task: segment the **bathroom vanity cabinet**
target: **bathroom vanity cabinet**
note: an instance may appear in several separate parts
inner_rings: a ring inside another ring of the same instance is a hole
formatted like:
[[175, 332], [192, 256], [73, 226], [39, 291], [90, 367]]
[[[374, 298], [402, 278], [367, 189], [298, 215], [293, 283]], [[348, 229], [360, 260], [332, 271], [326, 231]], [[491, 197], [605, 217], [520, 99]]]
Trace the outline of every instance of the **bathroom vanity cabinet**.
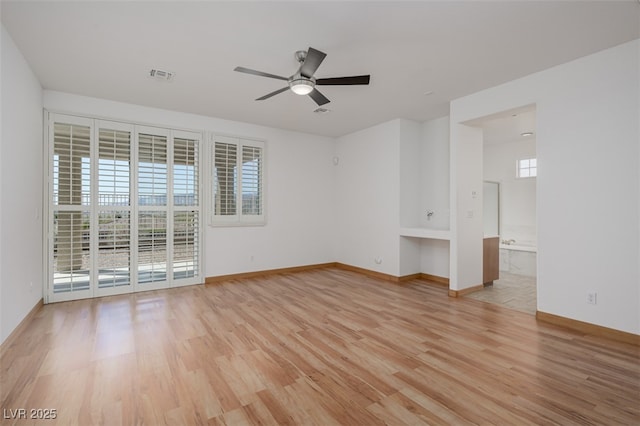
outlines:
[[483, 282], [484, 286], [493, 284], [493, 281], [499, 279], [499, 237], [489, 237], [483, 239]]

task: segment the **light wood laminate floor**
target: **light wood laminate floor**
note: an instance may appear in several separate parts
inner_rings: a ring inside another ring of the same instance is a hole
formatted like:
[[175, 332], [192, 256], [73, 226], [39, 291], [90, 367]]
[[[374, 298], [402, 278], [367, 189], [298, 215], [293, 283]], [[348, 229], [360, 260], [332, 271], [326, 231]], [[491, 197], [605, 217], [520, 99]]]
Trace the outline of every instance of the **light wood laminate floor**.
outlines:
[[398, 425], [413, 424], [499, 424], [503, 425], [552, 424], [640, 424], [640, 368], [638, 347], [581, 334], [539, 322], [529, 314], [466, 298], [448, 298], [445, 290], [419, 281], [396, 285], [335, 268], [233, 281], [218, 285], [200, 286], [81, 301], [45, 305], [12, 347], [4, 347], [0, 363], [0, 400], [2, 409], [57, 409], [57, 419], [46, 421], [3, 419], [6, 424], [74, 425], [113, 424], [179, 425], [202, 424]]

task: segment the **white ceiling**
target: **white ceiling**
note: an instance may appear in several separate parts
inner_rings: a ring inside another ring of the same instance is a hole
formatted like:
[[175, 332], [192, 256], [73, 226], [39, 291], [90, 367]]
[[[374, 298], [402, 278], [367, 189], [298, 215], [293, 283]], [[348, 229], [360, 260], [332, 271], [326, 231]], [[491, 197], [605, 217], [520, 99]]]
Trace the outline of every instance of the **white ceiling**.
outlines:
[[[504, 111], [464, 123], [466, 124], [482, 128], [483, 132], [483, 143], [486, 145], [491, 145], [535, 139], [536, 137], [536, 109], [535, 105], [528, 105], [514, 109]], [[530, 136], [525, 133], [532, 133]]]
[[[447, 115], [450, 100], [640, 37], [640, 4], [636, 1], [506, 1], [490, 2], [474, 1], [348, 2], [331, 1], [253, 2], [173, 1], [117, 2], [1, 1], [2, 21], [44, 87], [48, 89], [336, 137], [398, 117], [421, 121]], [[294, 52], [311, 46], [328, 54], [315, 76], [326, 77], [371, 74], [370, 86], [322, 86], [321, 90], [332, 102], [324, 106], [332, 112], [322, 115], [311, 112], [317, 107], [311, 99], [287, 92], [257, 103], [254, 99], [284, 86], [286, 82], [233, 72], [238, 65], [288, 77], [297, 69]], [[176, 72], [173, 82], [160, 82], [147, 77], [151, 67]]]

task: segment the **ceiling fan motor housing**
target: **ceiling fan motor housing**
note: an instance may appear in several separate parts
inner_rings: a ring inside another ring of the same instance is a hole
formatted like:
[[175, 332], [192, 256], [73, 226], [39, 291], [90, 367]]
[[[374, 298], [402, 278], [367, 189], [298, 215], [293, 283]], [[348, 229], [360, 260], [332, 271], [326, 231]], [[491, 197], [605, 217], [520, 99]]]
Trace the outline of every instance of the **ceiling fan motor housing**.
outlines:
[[298, 50], [300, 51], [296, 51], [294, 55], [296, 59], [299, 63], [303, 63], [305, 60], [307, 55], [307, 51], [303, 50]]

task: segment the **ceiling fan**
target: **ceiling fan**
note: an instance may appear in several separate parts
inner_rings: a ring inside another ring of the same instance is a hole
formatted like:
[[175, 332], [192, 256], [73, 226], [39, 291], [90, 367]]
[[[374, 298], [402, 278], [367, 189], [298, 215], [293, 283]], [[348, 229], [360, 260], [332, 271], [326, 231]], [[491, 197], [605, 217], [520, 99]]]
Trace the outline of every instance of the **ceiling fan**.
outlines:
[[330, 100], [317, 90], [315, 86], [328, 85], [368, 85], [370, 80], [370, 75], [365, 75], [345, 77], [321, 78], [315, 78], [314, 74], [326, 56], [326, 54], [309, 46], [308, 51], [301, 50], [295, 53], [296, 60], [300, 63], [300, 67], [294, 74], [289, 77], [285, 77], [267, 73], [242, 67], [236, 67], [234, 71], [287, 81], [289, 85], [256, 99], [257, 101], [264, 100], [290, 89], [296, 94], [301, 95], [309, 95], [319, 107], [330, 102]]

